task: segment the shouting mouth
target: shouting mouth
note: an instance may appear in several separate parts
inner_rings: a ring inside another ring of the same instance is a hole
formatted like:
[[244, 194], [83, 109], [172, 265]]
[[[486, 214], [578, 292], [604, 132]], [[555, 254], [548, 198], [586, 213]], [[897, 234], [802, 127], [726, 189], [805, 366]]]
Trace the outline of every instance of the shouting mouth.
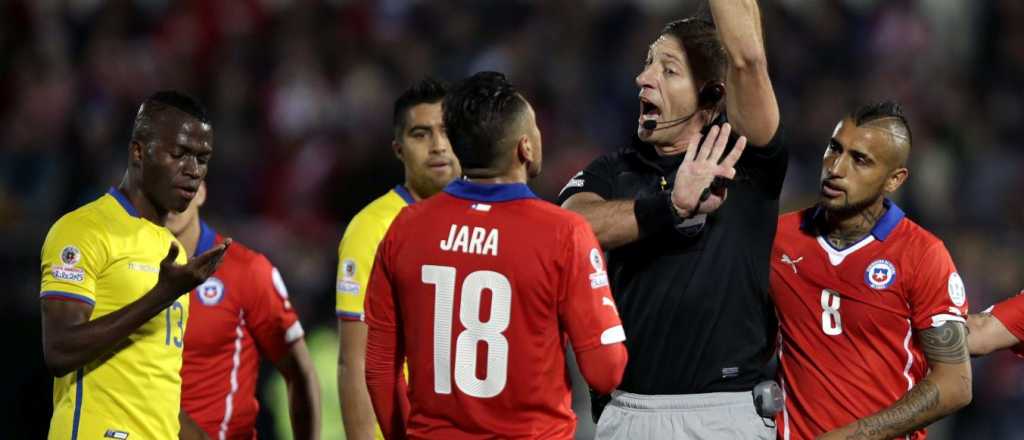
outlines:
[[661, 111], [659, 107], [642, 97], [640, 99], [640, 114], [639, 121], [642, 125], [646, 121], [653, 121], [657, 122], [661, 115]]

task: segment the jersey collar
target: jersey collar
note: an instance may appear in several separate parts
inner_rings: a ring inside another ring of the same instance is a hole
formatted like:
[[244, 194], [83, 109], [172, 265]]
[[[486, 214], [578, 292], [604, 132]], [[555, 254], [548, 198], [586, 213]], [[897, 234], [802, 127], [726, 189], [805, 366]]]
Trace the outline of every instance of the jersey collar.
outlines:
[[415, 203], [415, 199], [405, 186], [400, 184], [393, 189], [409, 206]]
[[200, 255], [213, 247], [216, 241], [216, 232], [207, 224], [204, 221], [200, 220], [200, 233], [197, 245], [193, 257]]
[[448, 184], [444, 189], [444, 192], [459, 198], [483, 202], [501, 202], [522, 199], [538, 198], [525, 183], [493, 184], [488, 184], [476, 183], [464, 180], [458, 179]]
[[[878, 220], [871, 231], [871, 235], [881, 241], [886, 240], [891, 233], [905, 216], [904, 211], [897, 205], [886, 197], [883, 201], [883, 205], [886, 209], [886, 213]], [[808, 231], [813, 231], [814, 222], [824, 213], [824, 209], [817, 204], [814, 208], [807, 210], [803, 216], [801, 223], [801, 229]]]
[[125, 194], [115, 187], [110, 187], [107, 193], [115, 198], [122, 207], [130, 216], [135, 217], [140, 217], [140, 214]]

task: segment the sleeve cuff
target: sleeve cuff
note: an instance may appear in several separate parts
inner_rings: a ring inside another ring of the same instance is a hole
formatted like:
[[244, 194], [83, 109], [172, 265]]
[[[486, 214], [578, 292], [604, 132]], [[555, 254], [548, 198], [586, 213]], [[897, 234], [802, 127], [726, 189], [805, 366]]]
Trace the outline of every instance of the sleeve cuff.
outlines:
[[336, 311], [336, 315], [338, 319], [346, 321], [364, 321], [364, 317], [363, 313], [359, 313], [346, 311]]
[[91, 298], [80, 294], [58, 291], [43, 291], [40, 295], [40, 299], [50, 299], [72, 301], [82, 302], [91, 306], [95, 306], [95, 301]]
[[954, 315], [950, 314], [936, 314], [931, 317], [931, 327], [938, 327], [948, 322], [958, 322], [966, 324], [966, 319], [961, 316]]

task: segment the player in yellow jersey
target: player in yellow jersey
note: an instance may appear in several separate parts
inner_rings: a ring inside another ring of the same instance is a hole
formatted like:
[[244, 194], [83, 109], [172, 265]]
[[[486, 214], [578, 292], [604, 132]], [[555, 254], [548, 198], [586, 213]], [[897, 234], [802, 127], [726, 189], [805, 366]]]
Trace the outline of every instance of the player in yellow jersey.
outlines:
[[365, 380], [365, 360], [367, 329], [363, 321], [363, 306], [366, 286], [377, 248], [395, 217], [404, 206], [434, 195], [452, 180], [462, 174], [459, 164], [452, 151], [443, 127], [441, 106], [446, 90], [443, 84], [430, 78], [425, 78], [404, 92], [395, 102], [393, 115], [394, 135], [392, 147], [396, 155], [404, 164], [405, 182], [367, 205], [350, 222], [339, 246], [339, 262], [336, 291], [336, 309], [339, 332], [338, 389], [346, 437], [350, 440], [383, 438], [377, 427]]
[[213, 273], [231, 240], [189, 261], [174, 236], [163, 226], [170, 212], [186, 210], [205, 176], [213, 145], [212, 128], [202, 106], [192, 98], [175, 91], [158, 92], [145, 100], [137, 113], [129, 146], [129, 166], [120, 184], [98, 199], [63, 216], [51, 227], [42, 249], [41, 281], [42, 341], [46, 365], [55, 378], [53, 388], [53, 409], [49, 439], [170, 439], [179, 437], [180, 366], [188, 306], [188, 292]]

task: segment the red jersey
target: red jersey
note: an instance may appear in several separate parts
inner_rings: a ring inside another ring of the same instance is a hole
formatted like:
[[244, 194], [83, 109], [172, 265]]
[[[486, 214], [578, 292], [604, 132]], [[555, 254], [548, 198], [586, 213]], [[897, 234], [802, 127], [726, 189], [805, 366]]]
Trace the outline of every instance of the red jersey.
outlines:
[[[303, 336], [303, 330], [287, 298], [287, 291], [280, 275], [267, 258], [235, 241], [224, 255], [221, 265], [213, 275], [191, 292], [188, 327], [186, 331], [182, 369], [182, 407], [212, 439], [256, 439], [255, 422], [259, 407], [255, 397], [260, 355], [274, 363], [288, 352], [290, 344]], [[201, 254], [223, 240], [208, 226], [201, 222], [201, 234], [195, 253]]]
[[[576, 431], [564, 354], [567, 339], [578, 354], [624, 341], [624, 334], [608, 284], [602, 253], [590, 227], [581, 216], [536, 198], [525, 184], [484, 185], [455, 180], [440, 194], [403, 210], [391, 226], [378, 251], [366, 298], [366, 321], [370, 329], [366, 377], [374, 403], [380, 420], [390, 417], [389, 387], [379, 387], [382, 375], [398, 387], [397, 394], [402, 399], [401, 358], [407, 357], [409, 376], [407, 435], [411, 438], [522, 438], [571, 439]], [[385, 433], [393, 428], [382, 422]], [[381, 354], [378, 347], [393, 351]], [[388, 336], [388, 344], [377, 344]]]
[[[836, 250], [822, 237], [814, 232], [815, 215], [821, 215], [817, 207], [780, 216], [771, 258], [770, 284], [780, 323], [780, 381], [784, 391], [785, 409], [776, 419], [780, 439], [810, 439], [886, 408], [899, 399], [928, 373], [929, 368], [914, 333], [950, 321], [965, 322], [968, 306], [963, 284], [948, 252], [940, 240], [907, 218], [898, 206], [885, 200], [887, 211], [866, 238], [844, 250]], [[927, 438], [925, 429], [905, 437], [915, 439]]]
[[[996, 304], [990, 308], [991, 314], [999, 320], [1009, 332], [1015, 336], [1019, 341], [1024, 341], [1024, 289], [1015, 296]], [[1010, 349], [1018, 355], [1024, 357], [1024, 342], [1021, 342]]]

